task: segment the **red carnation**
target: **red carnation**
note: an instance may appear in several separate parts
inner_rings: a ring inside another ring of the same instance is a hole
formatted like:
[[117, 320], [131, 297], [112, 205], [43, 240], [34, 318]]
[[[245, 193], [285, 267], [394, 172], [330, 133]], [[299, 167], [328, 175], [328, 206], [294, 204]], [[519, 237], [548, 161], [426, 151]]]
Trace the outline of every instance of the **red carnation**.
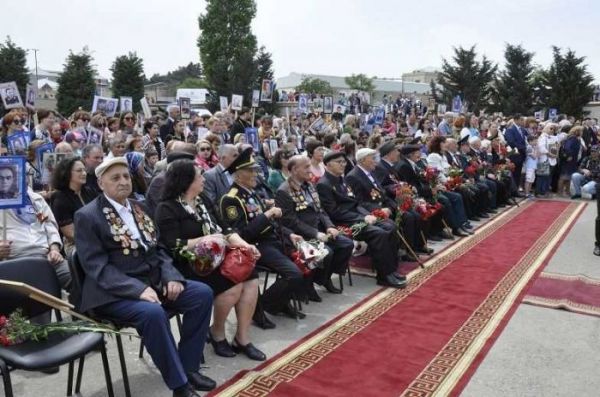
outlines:
[[388, 215], [383, 209], [375, 209], [371, 212], [371, 216], [372, 215], [379, 219], [388, 219], [389, 216]]
[[217, 255], [219, 254], [221, 250], [219, 244], [215, 242], [214, 241], [211, 245], [211, 251], [213, 255]]
[[11, 342], [9, 338], [8, 337], [4, 335], [0, 335], [0, 344], [5, 347], [10, 346]]
[[0, 327], [4, 327], [7, 323], [7, 319], [6, 316], [0, 316]]

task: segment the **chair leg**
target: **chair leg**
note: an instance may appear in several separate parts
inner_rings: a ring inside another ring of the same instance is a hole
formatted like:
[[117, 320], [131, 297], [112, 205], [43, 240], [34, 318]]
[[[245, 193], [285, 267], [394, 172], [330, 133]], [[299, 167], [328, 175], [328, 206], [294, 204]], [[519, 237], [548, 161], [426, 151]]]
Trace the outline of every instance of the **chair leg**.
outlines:
[[5, 394], [5, 397], [13, 397], [13, 393], [11, 380], [10, 373], [8, 367], [4, 361], [0, 359], [0, 372], [2, 375], [3, 382]]
[[144, 346], [143, 341], [140, 337], [140, 341], [139, 352], [138, 356], [141, 360], [143, 358], [144, 350]]
[[79, 360], [78, 372], [77, 373], [76, 383], [75, 392], [76, 394], [80, 393], [83, 372], [85, 359], [85, 356], [82, 356]]
[[344, 289], [343, 275], [342, 274], [338, 274], [340, 289], [342, 292]]
[[68, 381], [67, 388], [67, 396], [69, 397], [73, 395], [72, 391], [73, 383], [73, 381], [74, 361], [70, 361], [68, 367], [68, 378], [67, 383]]
[[116, 337], [117, 344], [119, 357], [121, 368], [123, 379], [124, 388], [126, 397], [131, 397], [131, 394], [125, 359], [121, 335], [117, 334]]
[[353, 286], [352, 275], [350, 267], [348, 267], [347, 272], [348, 279], [350, 287], [351, 286]]
[[108, 397], [114, 397], [114, 393], [112, 383], [109, 364], [108, 365], [108, 360], [106, 350], [105, 342], [103, 341], [100, 348], [105, 378], [107, 389]]

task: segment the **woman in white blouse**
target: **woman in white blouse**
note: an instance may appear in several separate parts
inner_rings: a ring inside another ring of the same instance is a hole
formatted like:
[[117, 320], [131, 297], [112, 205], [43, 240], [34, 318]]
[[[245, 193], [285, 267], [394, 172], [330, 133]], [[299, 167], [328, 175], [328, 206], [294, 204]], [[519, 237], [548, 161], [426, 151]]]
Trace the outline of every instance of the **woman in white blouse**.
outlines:
[[538, 194], [546, 196], [550, 191], [550, 185], [552, 170], [557, 165], [558, 145], [558, 141], [555, 135], [557, 130], [557, 125], [553, 123], [547, 123], [544, 127], [537, 142], [538, 156], [538, 163], [543, 163], [548, 162], [549, 166], [549, 175], [536, 175], [536, 189]]

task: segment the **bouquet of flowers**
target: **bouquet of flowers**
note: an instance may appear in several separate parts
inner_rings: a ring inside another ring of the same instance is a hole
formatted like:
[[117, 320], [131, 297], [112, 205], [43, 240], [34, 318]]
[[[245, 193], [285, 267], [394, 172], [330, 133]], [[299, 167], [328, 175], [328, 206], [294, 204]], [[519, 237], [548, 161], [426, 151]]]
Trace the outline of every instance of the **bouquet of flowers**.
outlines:
[[422, 220], [428, 220], [438, 212], [443, 206], [438, 202], [432, 204], [421, 198], [418, 198], [415, 204], [415, 211], [420, 215]]
[[310, 275], [313, 269], [319, 267], [322, 263], [323, 259], [327, 256], [328, 252], [323, 242], [314, 240], [307, 241], [303, 240], [296, 244], [296, 250], [290, 254], [292, 260], [305, 276]]
[[463, 182], [463, 178], [462, 175], [463, 171], [457, 168], [453, 167], [448, 170], [447, 182], [446, 180], [445, 186], [447, 190], [452, 191], [461, 186]]
[[480, 171], [480, 164], [475, 160], [471, 160], [468, 165], [465, 169], [465, 174], [469, 177], [475, 177]]
[[366, 222], [358, 222], [360, 223], [356, 223], [351, 226], [338, 226], [336, 227], [339, 232], [344, 235], [352, 239], [353, 238], [357, 236], [367, 225]]
[[48, 338], [49, 334], [57, 332], [65, 333], [98, 332], [113, 334], [124, 333], [115, 329], [110, 325], [87, 321], [59, 322], [44, 324], [33, 324], [24, 316], [21, 309], [17, 309], [8, 317], [4, 316], [0, 316], [0, 345], [5, 346], [10, 346], [25, 342], [30, 340], [35, 341], [40, 341]]
[[424, 179], [429, 185], [432, 189], [438, 186], [439, 182], [439, 170], [433, 167], [427, 166], [423, 172], [422, 175]]
[[196, 274], [203, 276], [208, 274], [218, 267], [224, 259], [227, 245], [222, 235], [210, 235], [201, 238], [191, 251], [178, 238], [176, 245], [175, 254], [188, 262]]
[[375, 216], [379, 222], [379, 220], [384, 220], [389, 218], [389, 216], [383, 209], [379, 208], [372, 210], [371, 215]]

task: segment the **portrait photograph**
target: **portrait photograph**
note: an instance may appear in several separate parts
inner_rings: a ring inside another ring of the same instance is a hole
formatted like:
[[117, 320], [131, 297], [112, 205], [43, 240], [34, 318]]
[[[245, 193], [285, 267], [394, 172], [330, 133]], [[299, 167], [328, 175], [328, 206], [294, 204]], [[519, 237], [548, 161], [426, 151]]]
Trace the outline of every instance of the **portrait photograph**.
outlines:
[[153, 117], [152, 116], [152, 113], [149, 104], [148, 99], [145, 97], [143, 97], [140, 101], [140, 105], [141, 105], [144, 116], [144, 117], [149, 118]]
[[120, 97], [120, 106], [119, 108], [121, 113], [129, 112], [133, 110], [132, 103], [132, 98], [130, 97]]
[[308, 96], [305, 94], [300, 94], [298, 102], [298, 109], [300, 113], [308, 113]]
[[249, 128], [245, 128], [246, 143], [251, 144], [253, 148], [255, 153], [259, 153], [260, 147], [258, 137], [258, 130], [255, 128], [247, 127]]
[[261, 94], [260, 101], [265, 102], [270, 102], [272, 101], [273, 91], [272, 81], [268, 79], [264, 79], [262, 82], [261, 89]]
[[221, 96], [219, 97], [220, 101], [220, 110], [223, 111], [227, 111], [228, 105], [228, 98], [223, 96]]
[[0, 84], [0, 97], [2, 98], [4, 109], [10, 109], [20, 107], [24, 106], [23, 105], [20, 94], [19, 94], [17, 86], [15, 82], [8, 82], [6, 83]]
[[331, 96], [325, 96], [323, 99], [323, 111], [325, 114], [329, 114], [333, 113], [333, 97]]
[[344, 114], [346, 110], [346, 107], [342, 105], [337, 104], [335, 105], [334, 106], [334, 112], [332, 113], [337, 113]]
[[25, 131], [21, 131], [13, 134], [7, 137], [7, 142], [8, 150], [9, 154], [16, 155], [25, 155], [31, 139], [30, 133]]
[[323, 99], [318, 97], [313, 100], [313, 111], [316, 112], [323, 112]]
[[119, 100], [116, 98], [107, 98], [107, 99], [105, 107], [105, 112], [108, 117], [114, 117], [117, 111], [118, 103], [119, 105]]
[[103, 135], [104, 131], [100, 129], [92, 127], [90, 127], [87, 134], [87, 144], [102, 144]]
[[35, 150], [35, 155], [36, 165], [37, 169], [41, 171], [43, 168], [43, 158], [45, 153], [53, 153], [55, 148], [55, 147], [54, 143], [47, 143], [37, 147]]
[[233, 94], [231, 104], [232, 104], [231, 108], [234, 110], [241, 111], [242, 109], [243, 99], [243, 95], [239, 95]]
[[25, 157], [21, 156], [7, 156], [0, 158], [0, 208], [3, 209], [24, 207], [25, 203], [26, 186], [25, 163]]
[[252, 95], [252, 107], [259, 107], [260, 97], [260, 91], [258, 90], [253, 90]]
[[191, 118], [191, 113], [190, 98], [181, 97], [179, 98], [180, 114], [181, 118], [186, 120]]
[[110, 99], [110, 98], [98, 96], [95, 95], [93, 101], [92, 109], [92, 113], [99, 111], [106, 113], [108, 100]]
[[25, 104], [27, 108], [34, 109], [35, 107], [35, 103], [36, 93], [33, 85], [27, 85], [26, 94], [26, 102]]

